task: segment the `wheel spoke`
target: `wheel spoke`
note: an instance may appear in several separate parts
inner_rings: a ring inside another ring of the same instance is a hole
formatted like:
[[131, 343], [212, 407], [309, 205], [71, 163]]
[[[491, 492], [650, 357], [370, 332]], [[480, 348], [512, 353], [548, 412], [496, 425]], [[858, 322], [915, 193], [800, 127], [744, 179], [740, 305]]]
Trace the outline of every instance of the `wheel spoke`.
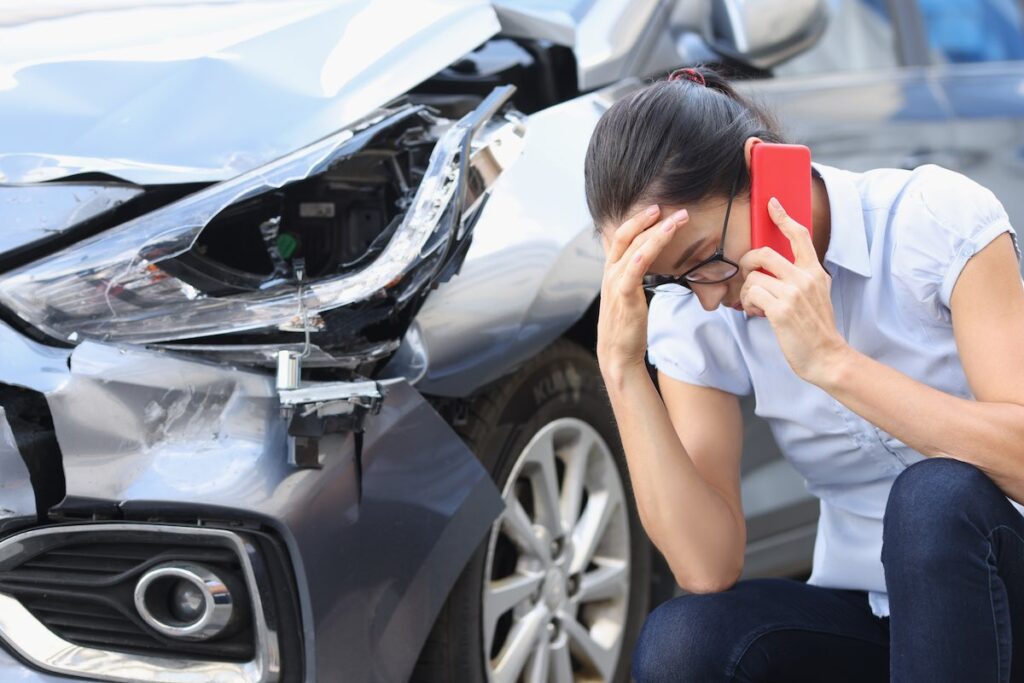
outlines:
[[603, 681], [609, 681], [614, 671], [617, 652], [613, 649], [608, 649], [596, 642], [585, 627], [569, 615], [562, 613], [560, 622], [562, 628], [569, 637], [570, 647], [578, 658], [590, 664]]
[[560, 503], [559, 490], [553, 442], [550, 434], [536, 442], [532, 458], [537, 466], [531, 479], [537, 502], [538, 512], [538, 521], [545, 525], [553, 538], [561, 536], [569, 528], [563, 529], [560, 517]]
[[579, 603], [588, 602], [613, 598], [625, 595], [628, 591], [629, 571], [628, 563], [623, 560], [602, 560], [598, 562], [598, 568], [582, 575], [579, 593]]
[[574, 683], [574, 674], [572, 668], [570, 652], [567, 639], [561, 639], [561, 644], [551, 647], [550, 651], [551, 667], [551, 680], [555, 683]]
[[541, 632], [535, 647], [524, 678], [525, 683], [548, 683], [549, 678], [550, 658], [550, 643], [546, 633]]
[[535, 607], [514, 624], [508, 635], [507, 641], [499, 654], [497, 663], [494, 667], [494, 680], [498, 683], [516, 683], [540, 636], [545, 635], [544, 630], [550, 616], [547, 606], [542, 603]]
[[613, 489], [609, 488], [603, 491], [591, 494], [586, 507], [575, 527], [572, 535], [574, 552], [570, 566], [570, 573], [576, 573], [581, 572], [585, 569], [595, 553], [596, 549], [606, 530], [616, 507], [622, 501], [612, 493]]
[[489, 582], [486, 597], [485, 613], [487, 617], [487, 630], [488, 640], [492, 639], [495, 626], [499, 618], [511, 609], [531, 596], [541, 584], [544, 576], [541, 572], [526, 574], [515, 574], [511, 576]]
[[506, 509], [502, 518], [504, 522], [503, 526], [511, 539], [519, 548], [523, 552], [538, 559], [545, 560], [550, 557], [550, 549], [539, 539], [534, 531], [532, 523], [528, 515], [519, 500], [513, 496], [506, 503]]
[[[600, 683], [610, 683], [620, 658], [630, 587], [629, 507], [613, 454], [593, 426], [575, 417], [557, 418], [537, 431], [518, 457], [503, 484], [505, 509], [492, 528], [481, 590], [483, 619], [478, 623], [490, 683], [574, 683], [577, 676]], [[561, 583], [552, 585], [546, 599], [537, 599], [549, 581], [565, 581], [569, 595], [560, 595]], [[497, 639], [499, 624], [503, 625], [501, 640]], [[513, 559], [515, 569], [509, 574]]]
[[567, 530], [571, 530], [575, 525], [579, 517], [590, 450], [594, 443], [593, 439], [589, 434], [583, 433], [576, 444], [570, 450], [571, 455], [566, 465], [562, 487], [561, 512], [563, 527]]

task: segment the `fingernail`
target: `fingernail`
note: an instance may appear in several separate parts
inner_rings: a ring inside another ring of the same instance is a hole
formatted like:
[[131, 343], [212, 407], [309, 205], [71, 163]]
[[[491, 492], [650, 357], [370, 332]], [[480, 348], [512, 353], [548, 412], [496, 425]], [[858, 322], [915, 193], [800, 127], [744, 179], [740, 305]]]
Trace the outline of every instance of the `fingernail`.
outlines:
[[634, 257], [633, 261], [635, 262], [639, 262], [642, 260], [643, 256], [642, 254], [638, 254]]
[[687, 219], [688, 215], [688, 211], [686, 209], [682, 209], [675, 213], [672, 218], [674, 222], [680, 222]]
[[646, 210], [646, 214], [649, 216], [654, 216], [659, 212], [659, 208], [657, 204], [649, 206]]
[[769, 201], [769, 206], [776, 210], [781, 209], [781, 205], [775, 197], [771, 197]]

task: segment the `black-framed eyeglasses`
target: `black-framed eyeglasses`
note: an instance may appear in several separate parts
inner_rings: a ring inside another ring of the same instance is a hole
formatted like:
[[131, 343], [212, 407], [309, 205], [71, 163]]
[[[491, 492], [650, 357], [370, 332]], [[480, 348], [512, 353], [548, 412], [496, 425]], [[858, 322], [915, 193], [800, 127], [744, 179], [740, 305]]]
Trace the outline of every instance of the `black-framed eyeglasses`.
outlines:
[[[663, 291], [675, 291], [679, 293], [688, 293], [692, 291], [691, 284], [715, 284], [723, 282], [735, 276], [739, 271], [739, 265], [724, 256], [724, 243], [733, 201], [741, 175], [737, 174], [730, 192], [719, 245], [712, 255], [679, 276], [653, 274], [645, 276], [643, 282], [644, 289], [652, 292]], [[672, 285], [680, 286], [685, 289], [680, 290]]]

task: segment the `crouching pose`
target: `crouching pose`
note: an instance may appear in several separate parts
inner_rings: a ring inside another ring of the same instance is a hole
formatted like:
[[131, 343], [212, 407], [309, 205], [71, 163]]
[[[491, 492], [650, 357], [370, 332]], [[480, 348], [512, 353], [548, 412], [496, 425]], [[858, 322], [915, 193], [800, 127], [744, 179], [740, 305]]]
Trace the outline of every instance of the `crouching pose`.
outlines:
[[[880, 169], [859, 173], [813, 164], [811, 232], [794, 221], [777, 201], [769, 202], [769, 215], [793, 246], [794, 263], [769, 248], [751, 249], [749, 160], [754, 143], [782, 141], [769, 115], [740, 97], [718, 73], [701, 68], [682, 70], [613, 104], [596, 127], [585, 161], [587, 200], [607, 255], [598, 330], [598, 356], [618, 424], [643, 525], [688, 594], [662, 604], [649, 614], [633, 653], [632, 670], [637, 683], [660, 681], [851, 681], [944, 682], [1024, 680], [1024, 519], [1011, 500], [1024, 500], [1024, 297], [1014, 230], [995, 195], [962, 175], [931, 165], [912, 170]], [[812, 573], [807, 583], [778, 579], [741, 580], [746, 532], [740, 496], [741, 416], [738, 397], [752, 392], [783, 453], [822, 503]], [[657, 370], [659, 392], [645, 367], [645, 353]]]

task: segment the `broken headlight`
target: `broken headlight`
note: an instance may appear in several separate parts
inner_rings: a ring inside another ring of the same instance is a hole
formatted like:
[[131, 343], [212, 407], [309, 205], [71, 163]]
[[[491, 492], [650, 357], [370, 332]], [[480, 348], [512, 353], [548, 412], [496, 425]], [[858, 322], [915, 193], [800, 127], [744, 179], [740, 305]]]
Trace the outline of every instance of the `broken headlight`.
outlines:
[[478, 107], [456, 122], [434, 116], [428, 108], [411, 104], [381, 110], [357, 124], [265, 166], [207, 188], [1, 277], [0, 301], [33, 326], [57, 338], [74, 341], [86, 338], [134, 343], [148, 343], [263, 330], [306, 331], [317, 326], [318, 314], [383, 295], [406, 299], [445, 268], [447, 258], [464, 250], [454, 248], [467, 237], [464, 220], [508, 162], [523, 131], [523, 119], [513, 112], [497, 114], [514, 89], [508, 86], [494, 90]]

